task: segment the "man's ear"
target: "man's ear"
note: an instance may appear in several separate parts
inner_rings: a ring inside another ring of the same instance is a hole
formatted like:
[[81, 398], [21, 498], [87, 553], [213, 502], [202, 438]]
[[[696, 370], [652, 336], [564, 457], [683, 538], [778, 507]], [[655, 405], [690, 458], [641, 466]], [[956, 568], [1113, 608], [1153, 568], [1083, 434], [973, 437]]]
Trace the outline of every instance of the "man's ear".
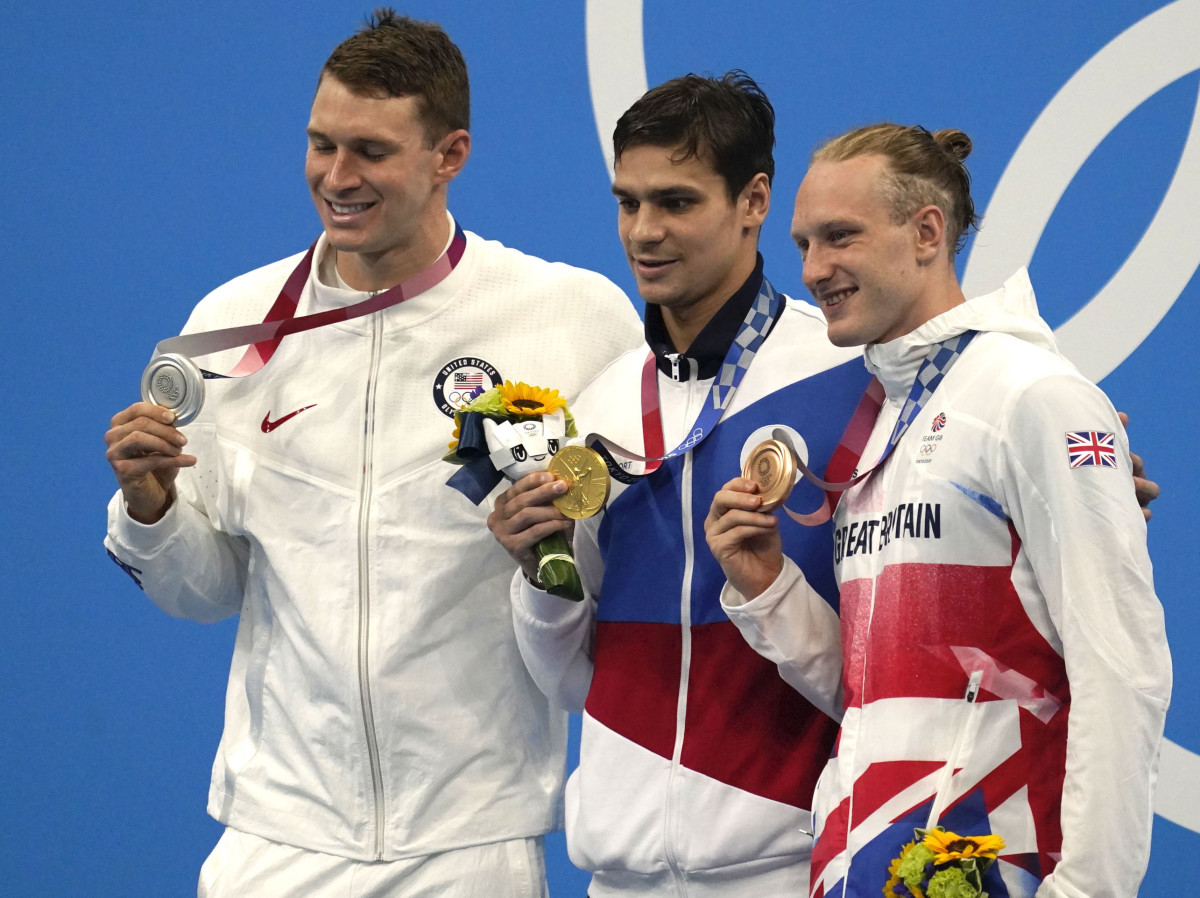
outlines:
[[753, 177], [742, 190], [738, 199], [740, 204], [745, 203], [743, 226], [749, 228], [761, 227], [769, 211], [771, 192], [770, 181], [765, 173], [760, 172]]
[[918, 261], [922, 263], [928, 263], [946, 252], [946, 226], [944, 212], [937, 205], [929, 205], [915, 211], [910, 219], [914, 227], [916, 252]]
[[437, 169], [437, 179], [442, 183], [447, 183], [457, 177], [465, 165], [470, 155], [471, 143], [469, 132], [464, 129], [457, 129], [446, 134], [438, 143], [436, 149], [441, 156]]

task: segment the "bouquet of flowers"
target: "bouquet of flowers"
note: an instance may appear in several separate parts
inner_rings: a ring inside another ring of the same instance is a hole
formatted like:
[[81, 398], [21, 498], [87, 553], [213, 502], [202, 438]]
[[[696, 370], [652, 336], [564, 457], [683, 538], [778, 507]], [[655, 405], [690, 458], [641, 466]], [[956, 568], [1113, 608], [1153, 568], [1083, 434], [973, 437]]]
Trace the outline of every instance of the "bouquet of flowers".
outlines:
[[915, 839], [904, 846], [899, 856], [893, 860], [889, 868], [889, 878], [883, 889], [884, 898], [988, 898], [982, 883], [983, 874], [994, 862], [1000, 850], [1006, 847], [1003, 839], [996, 835], [962, 836], [939, 827], [915, 829]]
[[[454, 477], [448, 482], [478, 502], [504, 477], [514, 481], [528, 474], [545, 470], [551, 457], [556, 454], [567, 438], [578, 435], [575, 423], [565, 401], [556, 391], [521, 383], [506, 383], [481, 393], [455, 414], [454, 438], [443, 460], [472, 469], [468, 478]], [[535, 548], [539, 561], [538, 575], [541, 587], [552, 594], [580, 602], [584, 593], [565, 534], [557, 533], [540, 541]]]

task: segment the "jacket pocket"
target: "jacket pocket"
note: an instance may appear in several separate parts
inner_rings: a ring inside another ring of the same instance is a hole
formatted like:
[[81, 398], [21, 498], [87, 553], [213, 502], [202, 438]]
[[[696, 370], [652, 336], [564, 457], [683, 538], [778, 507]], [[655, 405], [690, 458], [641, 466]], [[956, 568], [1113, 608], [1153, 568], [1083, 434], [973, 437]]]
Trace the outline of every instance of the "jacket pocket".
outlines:
[[955, 771], [966, 767], [979, 726], [979, 711], [977, 700], [983, 675], [983, 670], [971, 671], [962, 703], [957, 709], [954, 735], [938, 783], [926, 825], [927, 829], [935, 826], [952, 799], [952, 782]]

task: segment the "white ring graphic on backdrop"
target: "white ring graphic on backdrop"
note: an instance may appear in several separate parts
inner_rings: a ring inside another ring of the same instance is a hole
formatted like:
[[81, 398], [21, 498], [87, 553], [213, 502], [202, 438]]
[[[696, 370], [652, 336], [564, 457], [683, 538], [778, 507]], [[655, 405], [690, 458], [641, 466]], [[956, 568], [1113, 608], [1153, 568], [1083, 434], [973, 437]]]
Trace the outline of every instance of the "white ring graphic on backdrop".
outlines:
[[[1142, 103], [1174, 81], [1200, 68], [1200, 0], [1179, 0], [1140, 20], [1105, 46], [1063, 86], [1032, 125], [1003, 174], [986, 211], [986, 240], [975, 238], [962, 286], [969, 297], [994, 290], [1015, 270], [1028, 265], [1047, 222], [1076, 173], [1108, 134]], [[1123, 265], [1095, 297], [1055, 331], [1061, 350], [1091, 379], [1098, 382], [1118, 367], [1148, 336], [1178, 298], [1200, 264], [1200, 242], [1193, 238], [1194, 209], [1200, 208], [1200, 97], [1177, 169], [1154, 219]], [[588, 72], [595, 124], [611, 178], [613, 167], [611, 135], [618, 117], [648, 88], [644, 55], [641, 0], [587, 0], [586, 17]], [[1179, 825], [1200, 833], [1200, 756], [1164, 738], [1154, 810]]]
[[613, 173], [612, 135], [617, 120], [648, 88], [643, 41], [642, 14], [642, 0], [586, 0], [586, 31], [587, 63], [590, 93], [598, 136], [611, 180]]
[[[1044, 227], [1073, 178], [1104, 138], [1142, 103], [1174, 81], [1200, 68], [1200, 1], [1179, 0], [1136, 23], [1105, 46], [1064, 85], [1031, 126], [1000, 179], [985, 215], [986, 228], [976, 239], [964, 274], [963, 291], [970, 297], [996, 289], [1011, 272], [1030, 263]], [[1200, 263], [1200, 243], [1194, 237], [1195, 210], [1200, 206], [1200, 111], [1198, 107], [1173, 179], [1154, 218], [1125, 262], [1098, 294], [1055, 331], [1061, 350], [1091, 379], [1098, 382], [1113, 371], [1143, 342], [1184, 290]]]
[[[1004, 172], [985, 213], [986, 231], [975, 240], [963, 279], [964, 292], [971, 296], [991, 291], [1016, 269], [1028, 265], [1048, 220], [1075, 175], [1106, 136], [1135, 109], [1172, 82], [1200, 68], [1200, 0], [1180, 0], [1140, 20], [1105, 46], [1064, 85], [1031, 126]], [[1155, 216], [1123, 265], [1097, 295], [1055, 331], [1061, 350], [1091, 379], [1098, 382], [1114, 370], [1145, 340], [1177, 300], [1200, 264], [1200, 243], [1194, 239], [1195, 208], [1200, 207], [1200, 97], [1176, 171]], [[1181, 826], [1200, 833], [1200, 756], [1164, 738], [1154, 811]]]

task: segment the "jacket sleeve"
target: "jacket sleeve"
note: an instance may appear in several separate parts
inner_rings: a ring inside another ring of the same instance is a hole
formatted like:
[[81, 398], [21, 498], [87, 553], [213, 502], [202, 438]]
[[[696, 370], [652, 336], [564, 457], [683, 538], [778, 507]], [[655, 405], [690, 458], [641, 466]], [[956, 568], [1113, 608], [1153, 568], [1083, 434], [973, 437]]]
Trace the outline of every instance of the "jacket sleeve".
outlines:
[[[1110, 403], [1100, 390], [1077, 375], [1062, 374], [1042, 379], [1022, 391], [1004, 418], [1006, 428], [998, 444], [1000, 479], [1008, 510], [1047, 606], [1046, 611], [1061, 645], [1072, 697], [1061, 813], [1062, 859], [1037, 892], [1039, 898], [1124, 898], [1136, 894], [1149, 857], [1156, 761], [1171, 690], [1171, 667], [1162, 609], [1154, 591], [1143, 517], [1135, 499], [1126, 436]], [[1066, 433], [1113, 434], [1113, 465], [1070, 466]]]
[[[212, 475], [198, 473], [215, 465], [216, 440], [201, 424], [208, 412], [207, 408], [188, 430], [189, 451], [198, 457], [197, 467], [180, 470], [175, 482], [175, 500], [162, 520], [147, 527], [128, 517], [120, 491], [109, 501], [106, 548], [115, 562], [130, 574], [152, 600], [169, 615], [208, 623], [240, 613], [248, 569], [248, 544], [244, 538], [228, 534], [216, 521], [220, 487]], [[305, 253], [300, 253], [237, 277], [208, 294], [193, 310], [180, 333], [191, 334], [262, 320], [286, 278]], [[245, 350], [236, 347], [203, 356], [206, 365], [217, 371], [232, 369]]]
[[836, 612], [809, 584], [797, 565], [785, 556], [782, 572], [767, 590], [749, 602], [727, 582], [721, 593], [722, 607], [750, 645], [761, 655], [776, 664], [781, 677], [815, 706], [837, 721], [842, 717], [842, 659], [839, 618]]
[[120, 490], [113, 496], [108, 507], [108, 527], [105, 545], [112, 559], [130, 574], [156, 605], [170, 615], [205, 623], [219, 620], [237, 613], [241, 610], [248, 565], [248, 548], [243, 540], [218, 531], [200, 508], [191, 488], [190, 479], [181, 475], [177, 480], [175, 500], [162, 519], [153, 525], [142, 525], [128, 515]]
[[530, 584], [519, 568], [514, 574], [511, 591], [514, 627], [519, 650], [533, 680], [554, 705], [572, 713], [582, 712], [591, 683], [593, 670], [592, 647], [595, 616], [595, 600], [603, 575], [603, 565], [595, 537], [597, 517], [576, 523], [573, 551], [585, 594], [583, 602], [575, 602], [552, 595]]

